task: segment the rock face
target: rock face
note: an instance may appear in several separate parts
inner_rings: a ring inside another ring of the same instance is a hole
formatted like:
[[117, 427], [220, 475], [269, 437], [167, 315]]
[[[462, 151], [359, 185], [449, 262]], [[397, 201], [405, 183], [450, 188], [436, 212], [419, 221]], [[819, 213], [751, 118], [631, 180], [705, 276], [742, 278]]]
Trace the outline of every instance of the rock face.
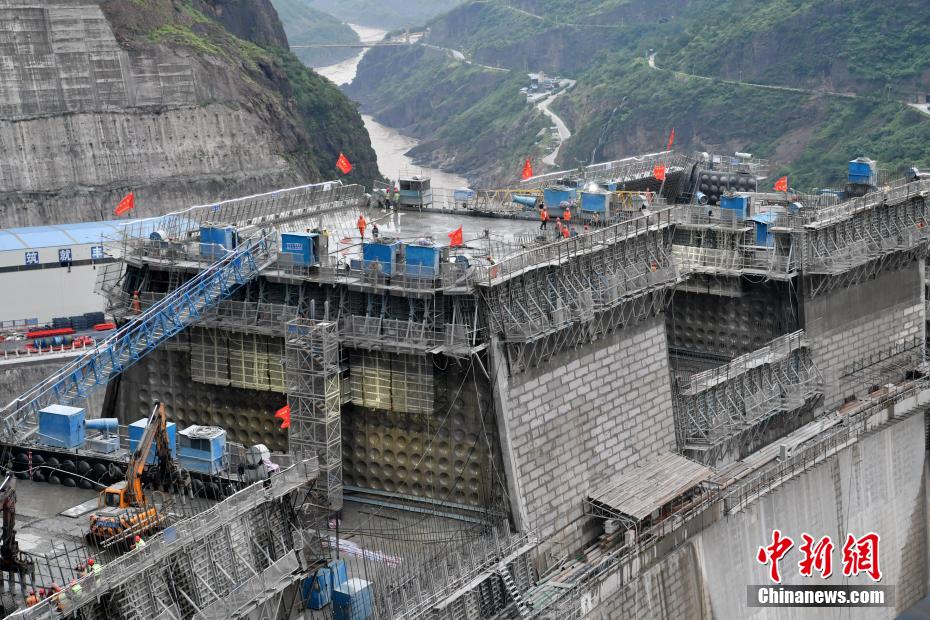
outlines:
[[[377, 173], [366, 133], [355, 109], [335, 90], [319, 94], [325, 105], [319, 115], [333, 114], [338, 106], [341, 126], [330, 127], [331, 135], [310, 135], [297, 95], [288, 66], [284, 32], [269, 1], [198, 0], [196, 5], [176, 0], [94, 2], [90, 0], [0, 0], [0, 227], [110, 218], [118, 199], [131, 189], [136, 194], [137, 216], [152, 215], [189, 205], [335, 177], [335, 171], [321, 174], [321, 163], [356, 148], [355, 166], [369, 178]], [[253, 39], [256, 44], [235, 37], [206, 15], [213, 15], [230, 29]], [[330, 88], [320, 79], [313, 87]]]

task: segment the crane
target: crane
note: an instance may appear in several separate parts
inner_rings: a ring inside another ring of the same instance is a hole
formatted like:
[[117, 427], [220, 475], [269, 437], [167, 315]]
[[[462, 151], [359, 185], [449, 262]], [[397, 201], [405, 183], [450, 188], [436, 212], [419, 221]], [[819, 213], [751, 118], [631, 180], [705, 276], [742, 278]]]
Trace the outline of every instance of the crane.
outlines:
[[108, 541], [116, 537], [123, 539], [125, 535], [148, 533], [162, 528], [166, 517], [153, 505], [148, 504], [143, 490], [142, 479], [150, 449], [155, 445], [160, 480], [168, 480], [171, 476], [171, 469], [175, 466], [171, 459], [167, 430], [167, 417], [162, 403], [156, 401], [142, 436], [129, 461], [126, 480], [114, 484], [101, 491], [98, 500], [98, 510], [90, 516], [90, 530], [87, 537], [98, 542]]

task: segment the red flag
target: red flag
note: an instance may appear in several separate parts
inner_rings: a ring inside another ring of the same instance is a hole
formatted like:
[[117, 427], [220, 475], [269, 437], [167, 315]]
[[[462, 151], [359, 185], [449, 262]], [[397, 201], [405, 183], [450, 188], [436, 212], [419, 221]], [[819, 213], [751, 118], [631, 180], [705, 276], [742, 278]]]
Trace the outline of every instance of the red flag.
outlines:
[[670, 134], [667, 145], [666, 150], [671, 150], [673, 145], [675, 136], [675, 132], [674, 128], [672, 128]]
[[275, 412], [274, 417], [281, 420], [282, 420], [281, 429], [289, 429], [290, 424], [291, 409], [289, 403]]
[[352, 165], [345, 155], [340, 152], [339, 157], [337, 161], [336, 166], [343, 174], [348, 174], [352, 169]]
[[660, 181], [664, 181], [666, 177], [666, 170], [664, 164], [655, 164], [653, 171], [653, 175], [656, 179]]
[[450, 240], [450, 247], [460, 246], [463, 245], [463, 229], [461, 225], [459, 228], [452, 232], [447, 234]]
[[114, 211], [114, 215], [120, 216], [126, 213], [134, 208], [134, 196], [133, 192], [130, 192], [121, 200], [117, 206]]
[[787, 176], [783, 176], [776, 181], [774, 185], [774, 190], [779, 191], [788, 192], [788, 185]]
[[532, 167], [531, 162], [529, 158], [526, 158], [521, 177], [524, 181], [534, 176]]

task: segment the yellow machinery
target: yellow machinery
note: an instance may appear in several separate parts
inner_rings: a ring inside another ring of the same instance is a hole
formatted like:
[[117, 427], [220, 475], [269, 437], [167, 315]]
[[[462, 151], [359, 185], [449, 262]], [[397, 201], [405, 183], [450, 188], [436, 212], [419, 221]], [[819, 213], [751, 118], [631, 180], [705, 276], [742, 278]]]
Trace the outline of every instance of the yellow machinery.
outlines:
[[172, 466], [167, 433], [167, 420], [162, 403], [156, 402], [144, 432], [130, 460], [127, 470], [127, 479], [106, 488], [99, 495], [98, 510], [90, 516], [90, 529], [88, 537], [100, 542], [126, 539], [137, 534], [147, 534], [161, 529], [166, 519], [154, 505], [148, 504], [142, 486], [142, 478], [153, 442], [156, 447], [157, 466], [164, 473]]

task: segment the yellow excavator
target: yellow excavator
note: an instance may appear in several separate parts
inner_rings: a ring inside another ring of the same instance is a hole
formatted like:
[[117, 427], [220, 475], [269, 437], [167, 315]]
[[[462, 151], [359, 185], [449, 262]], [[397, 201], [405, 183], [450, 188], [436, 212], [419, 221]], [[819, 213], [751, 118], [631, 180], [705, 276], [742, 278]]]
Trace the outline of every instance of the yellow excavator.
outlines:
[[97, 511], [90, 516], [90, 528], [88, 539], [107, 545], [114, 542], [129, 542], [133, 536], [156, 532], [164, 527], [167, 517], [146, 500], [141, 480], [145, 471], [147, 458], [154, 442], [156, 448], [157, 466], [163, 480], [174, 465], [171, 460], [167, 429], [167, 420], [163, 404], [156, 402], [142, 436], [129, 462], [127, 470], [127, 479], [106, 488], [99, 494]]

